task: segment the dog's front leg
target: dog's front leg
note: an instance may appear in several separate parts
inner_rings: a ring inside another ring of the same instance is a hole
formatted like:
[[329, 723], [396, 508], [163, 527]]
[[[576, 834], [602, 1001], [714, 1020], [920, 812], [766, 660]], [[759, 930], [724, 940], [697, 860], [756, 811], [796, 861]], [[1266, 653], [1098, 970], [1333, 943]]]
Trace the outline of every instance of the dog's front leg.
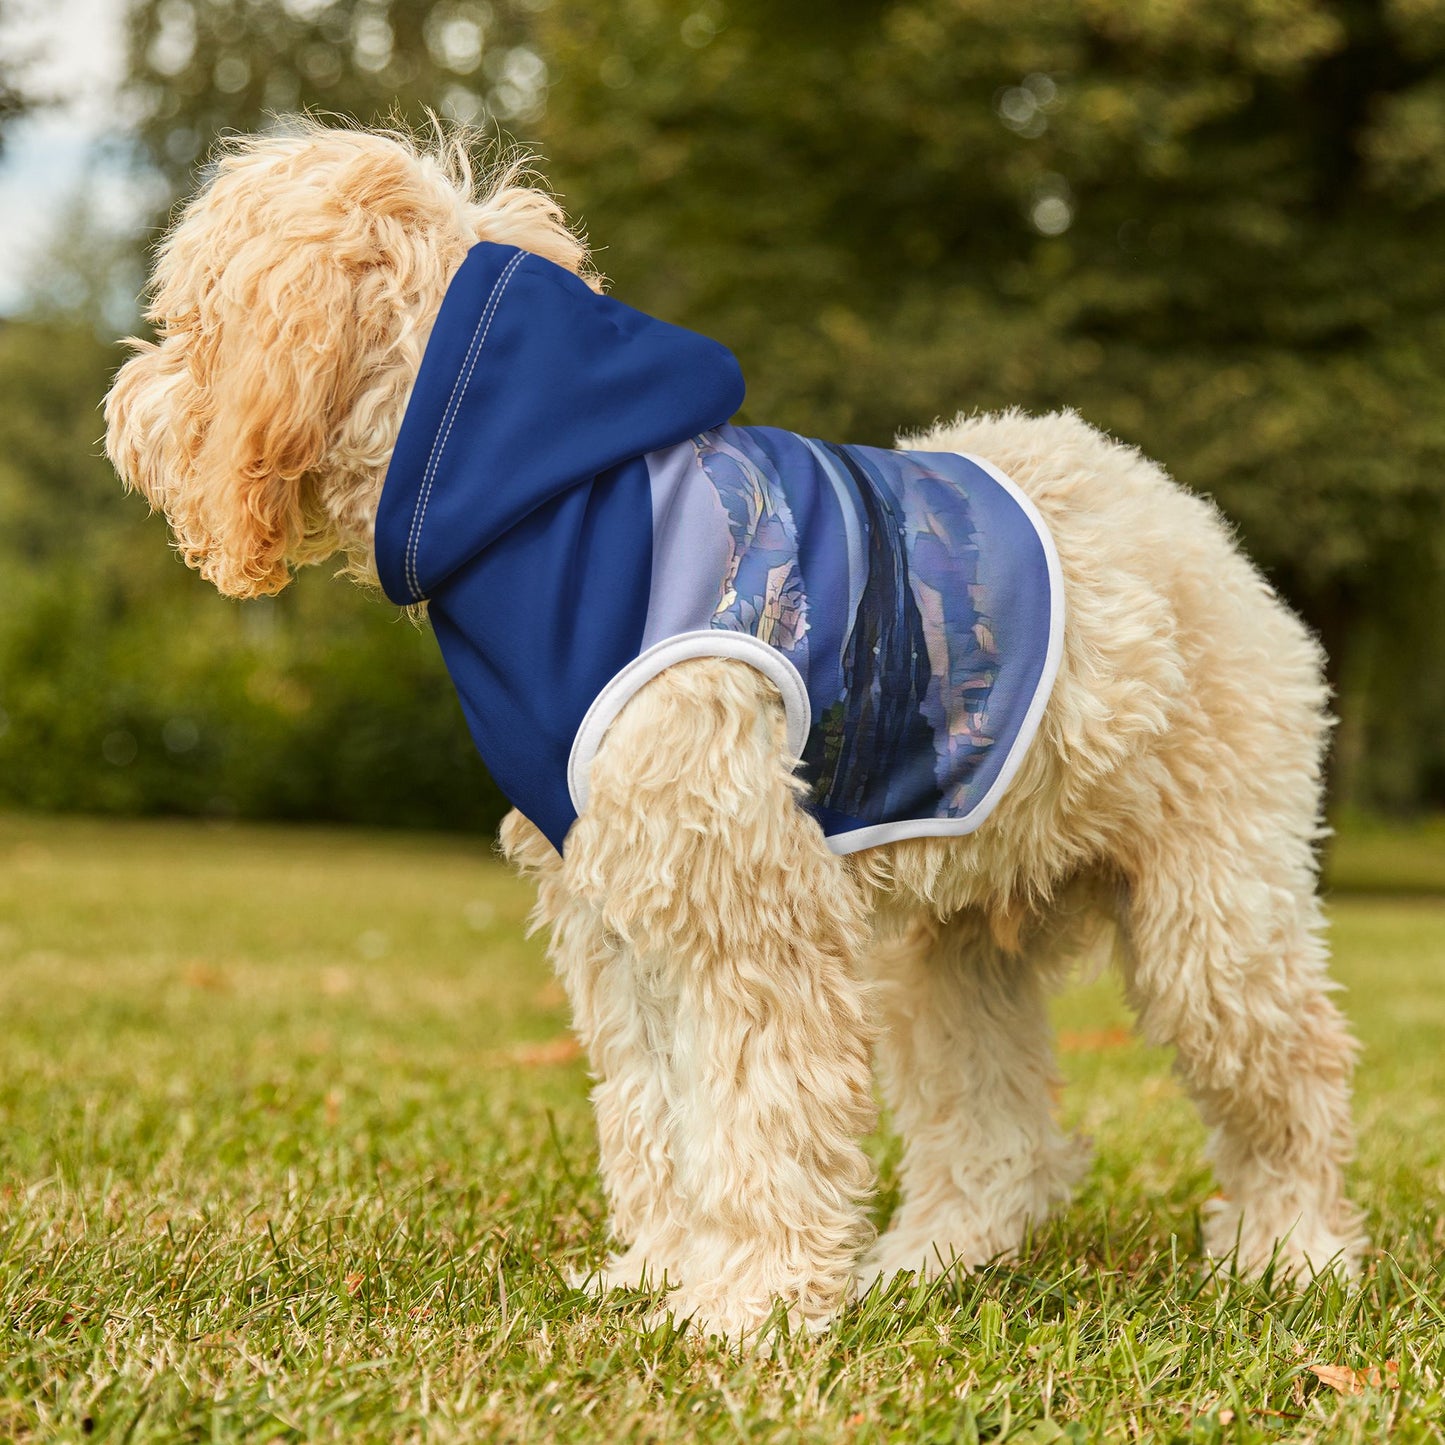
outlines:
[[677, 1209], [667, 1146], [669, 1040], [676, 1003], [666, 978], [655, 978], [646, 963], [607, 926], [597, 899], [570, 885], [568, 868], [541, 832], [515, 811], [502, 822], [501, 841], [505, 857], [538, 885], [538, 901], [532, 922], [550, 930], [549, 956], [568, 996], [574, 1029], [586, 1053], [595, 1081], [591, 1096], [597, 1118], [600, 1174], [609, 1209], [608, 1232], [617, 1249], [600, 1268], [578, 1274], [578, 1282], [600, 1293], [615, 1287], [651, 1286], [677, 1280], [677, 1263], [688, 1224]]
[[645, 1173], [664, 1196], [651, 1213], [662, 1220], [672, 1314], [707, 1332], [738, 1340], [758, 1331], [781, 1299], [795, 1325], [822, 1327], [847, 1296], [857, 1255], [871, 1234], [864, 1211], [872, 1173], [859, 1141], [874, 1123], [867, 1022], [854, 964], [866, 932], [860, 889], [797, 803], [779, 706], [770, 684], [746, 664], [707, 660], [680, 663], [647, 686], [616, 721], [592, 767], [588, 808], [567, 839], [564, 872], [570, 894], [594, 911], [612, 947], [611, 962], [592, 971], [610, 996], [593, 1000], [644, 1041], [623, 1066], [646, 1076], [616, 1082], [631, 1129], [603, 1120], [604, 1134], [627, 1138], [630, 1157], [652, 1160]]

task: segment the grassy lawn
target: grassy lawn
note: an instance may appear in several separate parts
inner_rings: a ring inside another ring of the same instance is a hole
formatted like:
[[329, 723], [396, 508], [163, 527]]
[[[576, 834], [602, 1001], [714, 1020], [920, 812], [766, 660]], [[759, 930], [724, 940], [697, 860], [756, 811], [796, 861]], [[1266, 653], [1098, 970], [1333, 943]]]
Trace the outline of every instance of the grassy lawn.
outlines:
[[[1215, 1281], [1198, 1260], [1198, 1208], [1213, 1186], [1200, 1163], [1201, 1130], [1170, 1077], [1167, 1058], [1126, 1040], [1127, 1015], [1109, 983], [1074, 990], [1059, 1003], [1068, 1118], [1095, 1138], [1098, 1160], [1074, 1207], [1040, 1233], [1017, 1266], [865, 1301], [822, 1340], [782, 1343], [773, 1359], [747, 1359], [641, 1323], [641, 1297], [598, 1303], [567, 1286], [567, 1270], [600, 1252], [602, 1215], [583, 1069], [566, 1043], [566, 1005], [522, 927], [530, 898], [477, 841], [312, 831], [0, 818], [0, 1439], [933, 1441], [1184, 1440], [1445, 1440], [1445, 1215], [1445, 899], [1368, 897], [1343, 891], [1391, 874], [1387, 840], [1340, 851], [1332, 910], [1339, 971], [1362, 1042], [1356, 1187], [1377, 1245], [1363, 1287], [1271, 1291]], [[1344, 1395], [1318, 1378], [1313, 1365], [1356, 1371], [1380, 1384]], [[1426, 845], [1398, 848], [1431, 887]], [[879, 1143], [885, 1195], [893, 1156]]]
[[1398, 896], [1438, 894], [1445, 898], [1445, 817], [1433, 817], [1406, 823], [1391, 823], [1366, 819], [1348, 819], [1341, 823], [1329, 847], [1326, 882], [1336, 890], [1357, 891]]

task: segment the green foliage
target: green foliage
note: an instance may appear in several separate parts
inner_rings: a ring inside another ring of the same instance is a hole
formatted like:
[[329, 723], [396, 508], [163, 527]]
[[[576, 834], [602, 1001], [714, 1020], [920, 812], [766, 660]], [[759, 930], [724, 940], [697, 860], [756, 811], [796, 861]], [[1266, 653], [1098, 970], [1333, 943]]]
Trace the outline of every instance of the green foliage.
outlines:
[[74, 568], [50, 573], [44, 584], [20, 592], [14, 618], [0, 626], [0, 802], [41, 809], [310, 819], [491, 830], [506, 806], [479, 762], [430, 639], [376, 602], [348, 597], [340, 586], [310, 577], [282, 602], [238, 605], [199, 598], [183, 609], [116, 594]]
[[0, 555], [8, 589], [0, 618], [0, 803], [50, 809], [308, 818], [490, 830], [506, 806], [480, 765], [430, 636], [402, 620], [393, 608], [322, 575], [308, 574], [278, 600], [240, 605], [222, 599], [181, 566], [167, 545], [163, 524], [122, 492], [95, 439], [102, 425], [96, 409], [114, 355], [84, 327], [15, 322], [0, 329], [0, 391], [8, 398], [8, 446], [0, 456]]
[[[33, 108], [36, 98], [23, 83], [22, 73], [30, 57], [15, 45], [11, 36], [5, 34], [5, 44], [0, 50], [0, 155], [3, 155], [6, 132], [13, 123]], [[13, 0], [0, 0], [0, 34], [4, 33], [12, 22], [20, 8]]]
[[543, 133], [556, 183], [587, 223], [621, 295], [730, 342], [750, 379], [747, 418], [878, 443], [956, 409], [1069, 406], [1161, 459], [1183, 482], [1218, 499], [1254, 555], [1324, 637], [1362, 735], [1343, 792], [1397, 803], [1420, 795], [1440, 773], [1440, 753], [1424, 710], [1387, 694], [1374, 701], [1357, 680], [1384, 667], [1410, 681], [1445, 672], [1439, 633], [1421, 595], [1445, 565], [1445, 202], [1437, 171], [1445, 146], [1445, 39], [1437, 6], [1318, 0], [1068, 4], [941, 0], [780, 9], [750, 0], [682, 6], [626, 0], [608, 8], [562, 3], [545, 13], [539, 43], [554, 73]]
[[[1353, 1182], [1377, 1245], [1360, 1288], [1273, 1289], [1213, 1280], [1198, 1256], [1198, 1208], [1210, 1189], [1202, 1128], [1160, 1053], [1120, 1039], [1128, 1015], [1114, 989], [1095, 984], [1060, 1000], [1064, 1116], [1095, 1139], [1097, 1160], [1075, 1203], [1027, 1243], [1020, 1263], [930, 1288], [903, 1285], [848, 1310], [827, 1337], [781, 1342], [773, 1359], [740, 1358], [642, 1323], [648, 1298], [624, 1293], [599, 1304], [568, 1283], [568, 1273], [600, 1258], [606, 1243], [584, 1066], [555, 1049], [567, 1016], [536, 941], [522, 938], [531, 892], [472, 841], [317, 830], [0, 818], [0, 1316], [0, 1435], [28, 1440], [257, 1440], [946, 1442], [1195, 1441], [1441, 1442], [1445, 1403], [1438, 1217], [1445, 1162], [1441, 903], [1348, 899], [1332, 908], [1340, 974], [1365, 1047], [1357, 1087], [1362, 1142]], [[1397, 1385], [1341, 1398], [1314, 1376], [1312, 1363], [1370, 1371]], [[878, 1141], [886, 1187], [896, 1153]]]
[[[128, 105], [139, 157], [172, 196], [188, 192], [212, 137], [297, 106], [424, 125], [424, 109], [514, 129], [544, 148], [549, 174], [625, 300], [728, 343], [741, 358], [751, 388], [743, 419], [882, 444], [955, 409], [1069, 406], [1160, 459], [1182, 482], [1214, 497], [1291, 604], [1323, 635], [1343, 719], [1335, 763], [1338, 802], [1395, 809], [1445, 804], [1445, 13], [1436, 0], [140, 0], [133, 8]], [[204, 598], [94, 457], [95, 407], [115, 356], [101, 353], [63, 311], [95, 317], [120, 267], [85, 241], [52, 269], [48, 320], [0, 333], [0, 557], [33, 619], [14, 601], [0, 626], [0, 663], [48, 627], [76, 639], [93, 718], [134, 723], [13, 726], [0, 797], [50, 797], [83, 806], [182, 806], [172, 794], [135, 783], [167, 717], [204, 714], [217, 751], [154, 756], [179, 772], [251, 753], [254, 783], [237, 762], [211, 792], [247, 812], [354, 796], [352, 783], [300, 784], [303, 768], [329, 752], [320, 741], [266, 763], [285, 731], [266, 723], [244, 684], [263, 627], [281, 671], [313, 702], [294, 727], [354, 726], [384, 677], [421, 690], [386, 716], [406, 735], [440, 725], [424, 638], [402, 674], [383, 610], [313, 584], [259, 622]], [[136, 738], [137, 764], [121, 771], [96, 764], [97, 749], [113, 731]], [[46, 689], [7, 664], [4, 696]], [[39, 766], [25, 738], [51, 737], [57, 749]], [[355, 804], [329, 803], [325, 816], [356, 816]], [[132, 696], [169, 699], [153, 715]]]
[[254, 130], [274, 115], [306, 109], [348, 116], [376, 126], [397, 117], [418, 124], [428, 106], [450, 120], [472, 123], [487, 115], [524, 124], [536, 119], [546, 99], [546, 65], [525, 43], [527, 19], [540, 0], [316, 0], [255, 0], [245, 5], [223, 0], [145, 0], [131, 10], [131, 62], [128, 89], [140, 115], [137, 137], [147, 160], [165, 176], [175, 194], [188, 191], [214, 137], [228, 130]]

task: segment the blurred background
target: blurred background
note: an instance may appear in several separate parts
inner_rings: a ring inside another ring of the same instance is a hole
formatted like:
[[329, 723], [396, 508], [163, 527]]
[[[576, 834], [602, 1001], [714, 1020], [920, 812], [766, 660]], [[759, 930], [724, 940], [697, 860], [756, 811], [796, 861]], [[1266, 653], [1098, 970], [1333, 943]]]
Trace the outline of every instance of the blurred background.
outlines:
[[146, 255], [171, 205], [194, 185], [214, 137], [304, 106], [378, 122], [422, 122], [425, 106], [532, 150], [623, 300], [728, 343], [750, 380], [745, 419], [875, 445], [959, 409], [1068, 406], [1163, 462], [1182, 483], [1215, 499], [1274, 584], [1325, 640], [1340, 718], [1330, 780], [1337, 814], [1409, 814], [1445, 808], [1445, 3], [1440, 0], [519, 0], [0, 0], [0, 804], [42, 810], [327, 820], [473, 829], [494, 824], [504, 806], [476, 759], [431, 638], [320, 567], [275, 600], [223, 601], [168, 551], [163, 523], [122, 492], [101, 453], [99, 403], [137, 316]]

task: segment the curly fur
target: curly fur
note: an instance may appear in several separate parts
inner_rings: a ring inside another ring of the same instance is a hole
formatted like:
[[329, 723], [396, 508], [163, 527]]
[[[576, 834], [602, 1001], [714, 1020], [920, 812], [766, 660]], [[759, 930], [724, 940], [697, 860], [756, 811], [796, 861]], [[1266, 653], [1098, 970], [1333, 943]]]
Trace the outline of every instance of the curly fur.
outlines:
[[221, 145], [211, 182], [185, 207], [156, 254], [147, 313], [158, 339], [129, 341], [137, 354], [121, 370], [106, 402], [108, 452], [121, 477], [167, 515], [184, 560], [226, 595], [248, 597], [280, 591], [295, 567], [343, 552], [357, 580], [374, 581], [371, 526], [385, 471], [431, 328], [449, 280], [478, 239], [516, 244], [584, 273], [587, 251], [549, 195], [522, 183], [527, 167], [519, 160], [479, 186], [462, 137], [426, 151], [411, 137], [329, 128], [301, 119], [285, 134], [235, 138]]
[[[1249, 1271], [1353, 1270], [1364, 1242], [1341, 1180], [1352, 1147], [1348, 1091], [1354, 1047], [1332, 999], [1315, 884], [1326, 701], [1318, 646], [1239, 553], [1218, 514], [1147, 460], [1066, 413], [1033, 418], [1013, 411], [943, 424], [904, 444], [986, 456], [1032, 497], [1059, 547], [1068, 611], [1063, 663], [1037, 739], [987, 826], [963, 838], [906, 840], [840, 859], [800, 808], [777, 695], [748, 665], [716, 660], [681, 662], [645, 687], [614, 724], [593, 766], [590, 801], [560, 856], [515, 812], [503, 826], [503, 850], [538, 882], [538, 910], [593, 1068], [603, 1177], [618, 1251], [595, 1275], [598, 1285], [665, 1282], [669, 1310], [729, 1339], [758, 1332], [780, 1300], [799, 1325], [823, 1326], [862, 1280], [976, 1264], [1014, 1252], [1028, 1226], [1068, 1197], [1085, 1157], [1052, 1118], [1053, 1057], [1045, 1008], [1049, 988], [1116, 923], [1127, 990], [1146, 1038], [1170, 1046], [1207, 1122], [1223, 1198], [1209, 1217], [1206, 1245]], [[375, 580], [369, 537], [385, 469], [423, 349], [448, 281], [475, 238], [513, 241], [586, 275], [586, 252], [548, 196], [523, 184], [516, 166], [478, 188], [459, 146], [308, 125], [292, 133], [233, 142], [159, 250], [150, 315], [158, 331], [120, 371], [107, 403], [108, 450], [123, 478], [166, 512], [184, 557], [226, 593], [248, 597], [284, 587], [294, 567], [341, 552], [358, 580]], [[870, 1248], [870, 1169], [859, 1142], [874, 1123], [869, 1055], [876, 1053], [891, 1115], [904, 1136], [901, 1209]]]

